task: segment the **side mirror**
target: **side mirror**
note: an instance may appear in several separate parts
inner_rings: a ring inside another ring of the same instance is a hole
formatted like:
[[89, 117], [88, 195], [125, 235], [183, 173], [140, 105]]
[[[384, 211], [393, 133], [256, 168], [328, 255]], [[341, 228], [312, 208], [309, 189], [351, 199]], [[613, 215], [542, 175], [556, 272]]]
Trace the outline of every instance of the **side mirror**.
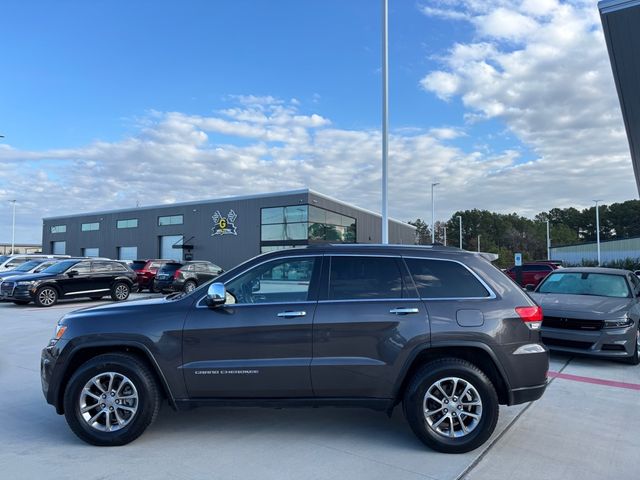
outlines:
[[525, 290], [531, 292], [533, 292], [535, 289], [535, 285], [531, 284], [527, 284], [526, 286], [525, 284]]
[[78, 275], [78, 271], [76, 270], [72, 270], [68, 272], [67, 271], [67, 276], [69, 277], [73, 277]]
[[8, 269], [13, 268], [17, 266], [17, 264], [13, 263], [9, 263], [8, 265], [7, 263], [5, 267]]
[[216, 307], [225, 304], [226, 300], [226, 289], [224, 284], [216, 282], [211, 284], [208, 288], [207, 295], [207, 305], [210, 307]]

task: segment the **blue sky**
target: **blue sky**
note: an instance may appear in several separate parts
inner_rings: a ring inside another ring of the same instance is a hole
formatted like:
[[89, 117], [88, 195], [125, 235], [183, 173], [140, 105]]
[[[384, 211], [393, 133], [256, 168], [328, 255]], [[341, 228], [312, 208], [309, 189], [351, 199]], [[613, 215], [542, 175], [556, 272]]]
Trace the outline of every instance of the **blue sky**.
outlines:
[[[309, 187], [368, 208], [379, 209], [381, 53], [381, 6], [378, 0], [298, 0], [134, 1], [25, 1], [5, 0], [0, 17], [0, 135], [0, 201], [18, 198], [18, 240], [39, 242], [41, 217], [114, 208]], [[637, 197], [628, 151], [595, 0], [390, 0], [390, 118], [391, 124], [390, 213], [403, 220], [431, 217], [426, 185], [439, 180], [438, 218], [447, 219], [456, 209], [481, 208], [530, 215], [558, 206], [586, 206], [594, 195], [608, 202]], [[8, 241], [9, 207], [0, 209], [0, 241]]]

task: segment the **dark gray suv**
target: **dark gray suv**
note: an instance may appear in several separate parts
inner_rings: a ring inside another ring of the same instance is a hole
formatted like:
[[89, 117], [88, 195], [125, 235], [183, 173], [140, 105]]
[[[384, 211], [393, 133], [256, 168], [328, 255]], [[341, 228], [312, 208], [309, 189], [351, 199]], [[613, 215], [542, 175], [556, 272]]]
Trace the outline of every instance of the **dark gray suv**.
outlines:
[[201, 405], [318, 406], [362, 406], [389, 412], [400, 402], [412, 430], [427, 445], [441, 452], [463, 453], [484, 444], [496, 426], [499, 404], [513, 405], [538, 399], [547, 387], [548, 353], [540, 341], [541, 310], [520, 288], [481, 255], [445, 247], [350, 245], [328, 245], [274, 252], [254, 258], [192, 292], [161, 298], [97, 307], [67, 314], [60, 320], [54, 337], [42, 353], [41, 368], [44, 395], [81, 439], [95, 445], [123, 445], [137, 438], [155, 418], [164, 397], [175, 410]]

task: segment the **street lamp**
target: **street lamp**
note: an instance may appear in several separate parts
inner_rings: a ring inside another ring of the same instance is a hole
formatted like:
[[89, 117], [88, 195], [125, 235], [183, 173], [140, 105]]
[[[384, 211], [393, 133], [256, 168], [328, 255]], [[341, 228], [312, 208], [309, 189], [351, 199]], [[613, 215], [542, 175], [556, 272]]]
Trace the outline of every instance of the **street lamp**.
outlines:
[[16, 205], [16, 201], [15, 199], [13, 200], [9, 200], [10, 203], [13, 203], [13, 210], [12, 231], [12, 239], [11, 250], [11, 254], [15, 254], [15, 223]]
[[388, 244], [388, 208], [387, 185], [388, 141], [388, 0], [382, 0], [382, 15], [383, 19], [382, 26], [382, 72], [383, 79], [382, 84], [382, 109], [383, 113], [382, 117], [382, 244]]
[[462, 216], [458, 215], [459, 223], [459, 248], [462, 249]]
[[546, 231], [547, 251], [547, 260], [550, 260], [550, 224], [548, 218], [546, 221]]
[[432, 235], [432, 243], [435, 243], [435, 206], [434, 191], [434, 187], [440, 184], [437, 182], [435, 183], [431, 183], [431, 187], [432, 213], [432, 227], [431, 231]]
[[480, 251], [480, 241], [481, 235], [478, 235], [477, 240], [477, 249], [479, 253]]
[[597, 251], [597, 261], [599, 267], [601, 263], [600, 237], [600, 232], [599, 209], [599, 204], [602, 200], [600, 199], [596, 199], [598, 200], [592, 200], [595, 202], [596, 214], [596, 229]]
[[443, 241], [445, 247], [447, 244], [447, 227], [446, 222], [443, 227], [443, 236], [444, 238]]

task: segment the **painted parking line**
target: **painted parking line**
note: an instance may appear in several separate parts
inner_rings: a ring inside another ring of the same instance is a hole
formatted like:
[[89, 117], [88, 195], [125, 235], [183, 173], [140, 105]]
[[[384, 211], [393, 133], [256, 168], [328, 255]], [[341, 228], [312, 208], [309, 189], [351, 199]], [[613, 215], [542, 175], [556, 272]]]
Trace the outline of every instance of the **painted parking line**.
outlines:
[[592, 384], [627, 389], [640, 391], [640, 384], [622, 382], [581, 376], [551, 371], [548, 371], [548, 377], [557, 378]]

